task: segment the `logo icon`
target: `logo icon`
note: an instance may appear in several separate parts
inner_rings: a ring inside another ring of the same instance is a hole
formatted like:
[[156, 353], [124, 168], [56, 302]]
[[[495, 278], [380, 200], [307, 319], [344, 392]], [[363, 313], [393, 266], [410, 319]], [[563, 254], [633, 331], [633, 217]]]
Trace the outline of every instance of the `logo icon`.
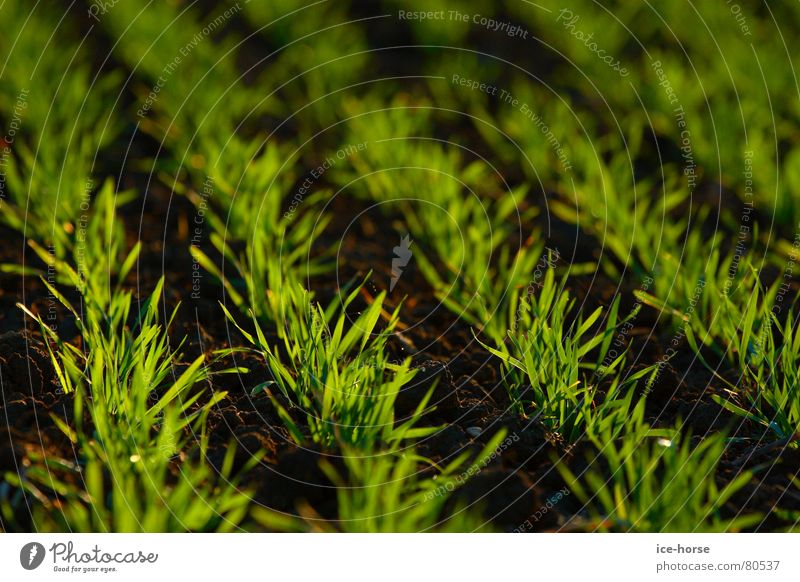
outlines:
[[46, 552], [44, 546], [41, 544], [34, 541], [23, 546], [20, 553], [20, 562], [23, 568], [27, 570], [33, 570], [39, 567], [44, 560]]
[[403, 272], [403, 268], [407, 265], [412, 256], [412, 252], [410, 250], [410, 246], [414, 242], [410, 240], [410, 236], [408, 234], [401, 238], [400, 245], [392, 248], [395, 256], [392, 260], [390, 291], [391, 293]]

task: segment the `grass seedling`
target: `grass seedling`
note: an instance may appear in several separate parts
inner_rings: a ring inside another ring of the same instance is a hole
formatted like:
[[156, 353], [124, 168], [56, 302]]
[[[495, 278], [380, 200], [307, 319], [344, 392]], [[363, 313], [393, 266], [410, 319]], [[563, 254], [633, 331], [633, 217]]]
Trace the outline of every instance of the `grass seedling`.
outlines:
[[[80, 227], [80, 219], [95, 189], [92, 177], [96, 172], [95, 163], [104, 148], [118, 136], [121, 126], [114, 111], [114, 95], [121, 78], [117, 72], [96, 77], [89, 64], [91, 56], [79, 40], [71, 37], [49, 11], [16, 0], [8, 0], [0, 9], [7, 32], [0, 41], [0, 76], [0, 113], [10, 124], [4, 135], [8, 142], [0, 140], [2, 168], [0, 219], [11, 227], [42, 243], [53, 242], [53, 252], [62, 259], [75, 244], [75, 233]], [[68, 62], [64, 57], [65, 53], [74, 56]]]
[[[543, 243], [532, 235], [516, 251], [512, 251], [507, 242], [507, 229], [489, 227], [485, 228], [476, 226], [481, 224], [479, 216], [473, 215], [467, 223], [466, 240], [461, 237], [465, 234], [449, 228], [428, 240], [433, 251], [430, 258], [422, 251], [417, 257], [421, 271], [435, 291], [437, 298], [448, 308], [465, 322], [478, 328], [489, 337], [496, 340], [503, 336], [514, 313], [512, 297], [526, 285], [542, 256]], [[509, 219], [517, 204], [515, 195], [510, 195], [495, 207], [494, 223], [496, 227]], [[418, 229], [433, 232], [433, 224], [426, 221]], [[479, 212], [479, 205], [474, 205], [464, 202], [463, 207]], [[433, 259], [444, 265], [444, 269], [437, 268]]]
[[[206, 186], [221, 196], [214, 196], [188, 191], [190, 199], [201, 206], [213, 229], [210, 240], [229, 266], [227, 275], [207, 256], [193, 240], [190, 250], [195, 260], [223, 284], [232, 302], [245, 314], [250, 310], [261, 320], [277, 324], [283, 321], [281, 302], [284, 289], [308, 278], [328, 271], [331, 267], [325, 256], [312, 256], [312, 244], [330, 222], [330, 217], [307, 211], [326, 193], [310, 194], [292, 207], [288, 199], [294, 179], [292, 173], [282, 170], [287, 152], [270, 144], [257, 154], [258, 143], [244, 145], [234, 141], [214, 159]], [[233, 248], [244, 246], [238, 253]]]
[[[759, 522], [762, 516], [754, 514], [730, 518], [723, 517], [722, 509], [730, 498], [750, 480], [751, 474], [744, 471], [721, 490], [716, 483], [717, 467], [727, 445], [723, 434], [708, 435], [694, 447], [688, 435], [681, 436], [680, 425], [670, 430], [653, 430], [643, 422], [642, 408], [627, 421], [622, 435], [607, 431], [592, 439], [600, 451], [599, 458], [591, 459], [589, 468], [577, 476], [561, 462], [556, 467], [573, 492], [588, 511], [590, 517], [583, 527], [591, 531], [644, 532], [714, 532], [737, 531]], [[599, 469], [599, 465], [607, 465], [607, 472]]]
[[[48, 343], [50, 357], [62, 389], [74, 396], [74, 427], [55, 415], [53, 419], [76, 448], [80, 479], [70, 475], [76, 465], [63, 459], [34, 458], [32, 468], [20, 476], [7, 476], [14, 483], [43, 502], [34, 515], [37, 528], [55, 531], [226, 531], [236, 527], [246, 513], [250, 495], [238, 490], [231, 473], [234, 447], [224, 461], [219, 477], [205, 459], [208, 444], [204, 429], [208, 412], [227, 395], [218, 392], [200, 404], [204, 384], [210, 378], [201, 355], [176, 376], [180, 353], [170, 350], [166, 328], [158, 324], [158, 299], [162, 291], [163, 279], [143, 305], [133, 327], [127, 327], [133, 301], [130, 293], [114, 292], [107, 306], [101, 306], [90, 293], [84, 296], [84, 312], [78, 313], [55, 288], [49, 290], [74, 314], [86, 351], [65, 342], [38, 317], [23, 307], [27, 314], [36, 320]], [[187, 428], [200, 435], [200, 457], [181, 465], [177, 479], [171, 474], [175, 459], [187, 451]]]
[[[285, 312], [285, 328], [282, 334], [282, 345], [270, 345], [258, 322], [254, 320], [256, 336], [240, 328], [247, 338], [262, 354], [275, 380], [262, 387], [271, 398], [287, 428], [298, 443], [304, 443], [308, 439], [327, 448], [339, 445], [370, 451], [385, 445], [393, 446], [404, 440], [422, 437], [433, 433], [437, 429], [416, 427], [426, 408], [433, 389], [420, 402], [412, 415], [398, 424], [395, 418], [394, 403], [400, 390], [413, 379], [417, 371], [410, 368], [410, 358], [399, 364], [390, 363], [385, 346], [398, 321], [398, 309], [392, 313], [385, 328], [379, 331], [375, 329], [382, 312], [385, 293], [379, 294], [366, 310], [345, 327], [348, 320], [347, 309], [361, 292], [359, 285], [342, 300], [337, 298], [325, 309], [313, 302], [308, 292], [298, 286], [292, 291]], [[273, 395], [269, 387], [277, 388], [305, 419], [308, 435]], [[235, 322], [231, 314], [226, 310], [229, 319]]]
[[[139, 258], [141, 243], [137, 242], [129, 253], [125, 254], [124, 226], [116, 213], [120, 206], [133, 198], [133, 192], [115, 193], [111, 180], [105, 182], [93, 201], [91, 211], [81, 219], [81, 225], [74, 238], [74, 245], [68, 255], [62, 258], [49, 247], [44, 249], [34, 238], [27, 242], [46, 266], [47, 272], [57, 284], [70, 286], [79, 291], [82, 296], [89, 297], [98, 317], [108, 309], [111, 303], [112, 295], [120, 293], [125, 279]], [[44, 277], [45, 273], [25, 269]]]
[[138, 98], [134, 111], [143, 130], [160, 140], [176, 154], [160, 167], [174, 172], [177, 166], [194, 167], [202, 171], [210, 159], [204, 150], [205, 144], [217, 145], [229, 136], [235, 136], [240, 122], [248, 116], [262, 114], [267, 108], [263, 87], [273, 85], [268, 78], [263, 78], [259, 91], [248, 90], [242, 85], [240, 72], [234, 63], [235, 36], [228, 27], [240, 10], [233, 5], [226, 18], [224, 9], [211, 11], [205, 20], [193, 6], [180, 6], [168, 3], [151, 4], [144, 8], [120, 3], [104, 14], [100, 25], [115, 42], [115, 55], [136, 73], [139, 82], [133, 86]]
[[661, 181], [650, 178], [639, 179], [634, 173], [630, 156], [635, 156], [641, 148], [641, 136], [635, 132], [641, 129], [634, 123], [626, 140], [606, 138], [597, 143], [580, 140], [572, 145], [577, 178], [559, 188], [559, 197], [550, 203], [551, 211], [564, 221], [578, 225], [603, 244], [604, 252], [602, 265], [609, 276], [616, 278], [621, 276], [619, 265], [624, 265], [640, 278], [652, 273], [661, 275], [658, 289], [670, 289], [673, 272], [671, 264], [663, 264], [665, 255], [682, 258], [680, 243], [687, 230], [687, 219], [675, 217], [675, 210], [685, 199], [685, 194], [680, 190], [677, 172], [673, 166], [663, 166]]
[[672, 320], [677, 331], [685, 333], [690, 344], [698, 351], [701, 345], [743, 370], [752, 363], [754, 357], [761, 357], [756, 348], [770, 323], [769, 312], [779, 289], [777, 282], [767, 289], [760, 283], [758, 272], [748, 259], [740, 264], [737, 255], [729, 254], [723, 257], [716, 249], [709, 252], [700, 244], [686, 252], [699, 258], [687, 260], [682, 264], [674, 263], [674, 276], [670, 290], [657, 282], [653, 285], [656, 290], [655, 295], [638, 291], [634, 292], [641, 301], [658, 309]]
[[[336, 521], [327, 521], [321, 518], [310, 508], [301, 508], [302, 519], [291, 520], [291, 529], [299, 531], [317, 531], [363, 533], [399, 532], [404, 533], [434, 532], [447, 533], [487, 531], [489, 526], [475, 509], [451, 504], [448, 512], [447, 505], [459, 487], [479, 471], [498, 448], [506, 432], [501, 429], [486, 445], [474, 460], [470, 460], [472, 452], [465, 452], [442, 468], [427, 459], [415, 454], [413, 449], [375, 454], [366, 454], [360, 450], [344, 448], [345, 475], [326, 460], [321, 463], [324, 472], [337, 488], [338, 513]], [[254, 509], [255, 518], [267, 527], [287, 529], [286, 520], [268, 510]]]
[[[768, 289], [764, 289], [759, 280], [757, 271], [748, 263], [744, 268], [746, 273], [735, 282], [735, 287], [730, 291], [719, 286], [718, 281], [711, 280], [704, 293], [708, 300], [701, 310], [695, 310], [687, 334], [692, 345], [704, 344], [743, 370], [750, 365], [756, 365], [763, 356], [763, 346], [766, 336], [770, 335], [772, 322], [771, 308], [778, 289], [777, 284]], [[711, 301], [717, 302], [713, 308]]]
[[[776, 315], [770, 311], [764, 315], [766, 321], [758, 337], [742, 334], [740, 350], [744, 348], [748, 358], [741, 365], [743, 376], [742, 388], [731, 385], [729, 391], [730, 397], [712, 396], [720, 405], [737, 415], [755, 422], [771, 432], [779, 439], [785, 439], [789, 446], [797, 447], [797, 437], [800, 432], [800, 327], [792, 311], [782, 327]], [[740, 405], [735, 402], [743, 397], [748, 404]]]
[[[72, 426], [54, 414], [53, 420], [74, 445], [80, 478], [74, 477], [75, 464], [64, 459], [36, 457], [24, 475], [8, 476], [12, 482], [41, 501], [33, 515], [38, 529], [57, 531], [190, 531], [230, 530], [244, 518], [250, 497], [237, 489], [231, 472], [233, 452], [224, 461], [219, 482], [215, 471], [205, 459], [208, 443], [204, 428], [208, 412], [227, 395], [219, 392], [201, 402], [209, 376], [203, 355], [187, 365], [179, 364], [181, 346], [171, 349], [166, 331], [178, 311], [176, 307], [165, 327], [157, 320], [164, 279], [160, 280], [151, 296], [140, 305], [138, 316], [133, 316], [133, 295], [122, 289], [122, 283], [138, 257], [139, 244], [126, 257], [121, 253], [124, 242], [115, 212], [114, 194], [110, 182], [101, 192], [74, 254], [77, 267], [31, 243], [57, 282], [71, 286], [80, 293], [81, 307], [77, 309], [47, 279], [42, 279], [52, 296], [62, 303], [72, 315], [81, 335], [82, 349], [66, 342], [40, 316], [19, 305], [40, 326], [60, 388], [72, 396], [74, 409]], [[175, 459], [187, 452], [189, 431], [200, 436], [200, 457], [182, 466], [178, 477], [174, 478]]]
[[613, 332], [617, 325], [618, 299], [614, 302], [607, 316], [605, 326], [600, 333], [592, 333], [592, 329], [600, 320], [603, 310], [599, 307], [585, 319], [581, 316], [570, 325], [567, 320], [575, 302], [556, 282], [554, 269], [548, 268], [540, 289], [519, 299], [516, 324], [507, 334], [507, 339], [493, 347], [483, 343], [485, 348], [502, 360], [505, 384], [517, 412], [521, 414], [535, 414], [545, 426], [561, 435], [570, 443], [575, 442], [587, 430], [598, 431], [596, 424], [613, 417], [621, 422], [631, 404], [630, 385], [651, 371], [647, 370], [636, 374], [622, 382], [619, 378], [614, 379], [605, 397], [601, 401], [598, 386], [604, 378], [611, 377], [624, 360], [624, 353], [608, 358]]
[[[77, 461], [49, 456], [29, 455], [27, 468], [19, 474], [11, 473], [4, 475], [9, 484], [22, 490], [36, 500], [32, 515], [34, 529], [41, 532], [130, 532], [153, 533], [176, 532], [234, 532], [246, 516], [250, 505], [250, 492], [237, 486], [239, 482], [232, 469], [236, 448], [230, 446], [220, 469], [215, 469], [206, 459], [208, 435], [200, 435], [196, 458], [178, 461], [178, 455], [168, 452], [186, 446], [175, 409], [168, 408], [158, 422], [158, 435], [150, 445], [151, 450], [136, 449], [132, 454], [126, 443], [127, 427], [112, 420], [99, 423], [92, 434], [64, 427], [65, 433], [73, 442], [78, 455]], [[100, 420], [107, 412], [100, 407], [90, 409], [89, 418]], [[86, 397], [81, 387], [76, 394], [76, 399]]]
[[[341, 99], [353, 91], [351, 86], [363, 81], [358, 73], [369, 67], [371, 56], [366, 39], [365, 30], [348, 16], [346, 2], [302, 5], [292, 0], [276, 0], [268, 3], [249, 3], [242, 7], [245, 17], [269, 42], [285, 47], [269, 64], [270, 79], [294, 79], [280, 88], [280, 97], [274, 103], [280, 117], [292, 119], [297, 125], [302, 139], [325, 140], [326, 135], [319, 135], [319, 129], [329, 127], [339, 121], [336, 112], [340, 110]], [[293, 105], [303, 103], [302, 109]]]
[[544, 245], [535, 231], [525, 236], [537, 211], [524, 203], [527, 187], [510, 188], [484, 161], [477, 160], [465, 165], [460, 151], [442, 146], [437, 140], [419, 137], [416, 133], [430, 116], [424, 104], [411, 106], [398, 104], [395, 108], [371, 112], [352, 120], [351, 139], [359, 139], [369, 131], [375, 138], [367, 149], [351, 158], [352, 169], [334, 173], [339, 181], [358, 195], [380, 203], [383, 207], [401, 211], [406, 230], [415, 242], [415, 260], [440, 301], [468, 324], [481, 328], [493, 338], [503, 336], [509, 317], [509, 299], [514, 290], [525, 286], [539, 261]]
[[[798, 403], [798, 382], [797, 365], [800, 361], [800, 340], [797, 334], [795, 317], [791, 310], [782, 327], [777, 315], [782, 309], [776, 299], [781, 286], [777, 282], [765, 290], [755, 269], [748, 261], [737, 271], [730, 256], [720, 265], [718, 253], [712, 253], [708, 263], [707, 276], [698, 287], [697, 298], [690, 312], [682, 318], [687, 341], [701, 362], [728, 386], [730, 397], [712, 396], [720, 405], [739, 416], [754, 421], [774, 433], [777, 437], [791, 442], [800, 428], [800, 407]], [[739, 370], [742, 381], [736, 385], [718, 374], [717, 366], [708, 361], [704, 347]], [[644, 297], [653, 304], [680, 316], [679, 312], [652, 297]], [[750, 405], [741, 405], [741, 399], [746, 400]]]
[[[61, 387], [68, 393], [77, 392], [80, 386], [91, 386], [91, 396], [94, 406], [104, 405], [107, 414], [119, 417], [120, 422], [127, 422], [132, 448], [147, 442], [155, 420], [168, 406], [177, 406], [183, 420], [175, 425], [180, 429], [188, 425], [198, 414], [189, 412], [203, 392], [196, 387], [208, 379], [204, 366], [204, 356], [197, 357], [177, 378], [170, 381], [180, 354], [171, 352], [166, 329], [158, 323], [158, 300], [163, 284], [162, 278], [150, 299], [145, 301], [131, 331], [127, 324], [131, 314], [132, 296], [129, 292], [114, 294], [106, 311], [89, 296], [84, 296], [83, 313], [79, 313], [58, 291], [47, 283], [49, 289], [71, 312], [81, 333], [86, 352], [65, 342], [39, 317], [21, 305], [25, 312], [39, 322], [42, 333], [58, 347], [58, 351], [51, 350], [51, 358]], [[222, 393], [214, 396], [211, 406], [226, 395]], [[166, 326], [171, 324], [176, 312], [177, 306]], [[98, 416], [97, 422], [103, 422], [103, 416]]]

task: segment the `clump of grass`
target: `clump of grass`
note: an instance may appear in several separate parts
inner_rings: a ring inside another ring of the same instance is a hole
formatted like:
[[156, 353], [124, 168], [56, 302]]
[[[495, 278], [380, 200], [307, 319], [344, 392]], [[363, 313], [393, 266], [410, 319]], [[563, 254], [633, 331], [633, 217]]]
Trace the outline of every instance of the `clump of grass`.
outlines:
[[[174, 172], [179, 167], [193, 168], [202, 171], [211, 160], [206, 145], [219, 145], [222, 136], [236, 136], [239, 124], [250, 115], [259, 115], [269, 108], [264, 91], [247, 90], [241, 81], [241, 74], [234, 62], [235, 35], [228, 27], [240, 11], [235, 5], [225, 18], [225, 8], [221, 7], [209, 12], [205, 18], [192, 6], [180, 6], [168, 3], [153, 4], [143, 8], [119, 3], [102, 15], [100, 26], [115, 42], [115, 55], [136, 73], [137, 82], [132, 86], [138, 98], [133, 111], [142, 129], [165, 143], [175, 154], [157, 167]], [[260, 88], [271, 86], [270, 79], [264, 76]]]
[[[52, 242], [55, 255], [62, 258], [73, 248], [82, 210], [91, 204], [91, 197], [96, 188], [92, 177], [96, 174], [95, 163], [100, 152], [118, 136], [121, 125], [111, 104], [122, 76], [114, 72], [96, 76], [90, 66], [90, 52], [76, 39], [70, 37], [48, 11], [14, 0], [8, 0], [0, 9], [8, 33], [0, 41], [0, 52], [3, 56], [2, 79], [0, 86], [0, 115], [13, 124], [14, 133], [7, 133], [13, 144], [3, 155], [3, 202], [0, 206], [0, 219], [9, 226], [43, 243]], [[75, 56], [67, 62], [63, 56], [68, 53]]]
[[[618, 323], [619, 298], [612, 304], [601, 333], [592, 333], [592, 329], [600, 320], [604, 309], [598, 308], [585, 319], [580, 315], [571, 325], [568, 318], [576, 303], [566, 290], [556, 282], [554, 269], [549, 267], [537, 293], [518, 297], [517, 320], [505, 339], [494, 346], [481, 344], [502, 361], [505, 384], [514, 407], [519, 414], [534, 414], [547, 427], [571, 443], [579, 439], [585, 431], [596, 432], [606, 423], [618, 424], [623, 421], [631, 407], [635, 382], [654, 370], [646, 369], [624, 378], [615, 374], [624, 360], [625, 352], [608, 358], [613, 333]], [[599, 390], [600, 384], [607, 378], [612, 379], [604, 398]]]
[[[81, 348], [65, 341], [43, 319], [24, 306], [19, 306], [40, 325], [60, 389], [72, 396], [73, 420], [69, 423], [55, 415], [50, 415], [77, 452], [75, 461], [35, 455], [29, 459], [30, 468], [20, 475], [8, 475], [9, 481], [39, 501], [32, 517], [37, 529], [57, 531], [226, 531], [236, 527], [245, 516], [250, 494], [238, 490], [232, 470], [233, 446], [218, 472], [207, 461], [208, 438], [205, 432], [207, 414], [227, 393], [215, 393], [201, 401], [210, 378], [204, 355], [185, 365], [181, 363], [181, 345], [170, 346], [167, 330], [178, 312], [176, 306], [165, 326], [159, 322], [159, 302], [163, 287], [163, 277], [135, 315], [133, 295], [121, 286], [139, 255], [138, 243], [127, 256], [122, 254], [124, 244], [111, 185], [107, 184], [98, 197], [96, 209], [88, 220], [81, 246], [75, 249], [73, 258], [81, 260], [77, 266], [31, 243], [58, 283], [73, 287], [82, 302], [78, 310], [52, 283], [42, 278], [47, 290], [70, 312], [81, 335]], [[188, 433], [200, 435], [198, 456], [189, 461], [181, 457], [191, 451]]]
[[[33, 517], [37, 528], [52, 531], [229, 531], [245, 517], [250, 495], [237, 489], [237, 482], [231, 473], [235, 448], [231, 447], [218, 474], [206, 461], [208, 439], [205, 430], [207, 414], [227, 394], [220, 391], [200, 405], [204, 384], [210, 378], [202, 355], [175, 377], [175, 368], [182, 354], [169, 348], [167, 331], [158, 321], [158, 302], [164, 279], [144, 303], [132, 328], [127, 327], [132, 305], [132, 294], [124, 292], [113, 293], [107, 306], [101, 306], [90, 293], [85, 296], [81, 315], [53, 286], [47, 286], [75, 317], [86, 351], [65, 342], [37, 316], [23, 306], [26, 313], [37, 321], [43, 334], [49, 339], [48, 350], [61, 388], [74, 397], [73, 427], [54, 414], [52, 418], [75, 447], [80, 479], [75, 479], [75, 462], [38, 456], [29, 460], [33, 466], [21, 475], [7, 475], [8, 481], [40, 500]], [[186, 429], [191, 426], [192, 434], [201, 434], [198, 458], [180, 463], [177, 476], [173, 476], [174, 461], [189, 450]]]
[[[688, 434], [681, 435], [681, 425], [668, 429], [651, 429], [643, 420], [643, 409], [639, 409], [626, 422], [622, 434], [606, 431], [591, 439], [599, 449], [599, 458], [590, 459], [590, 467], [577, 476], [563, 463], [557, 463], [557, 469], [588, 512], [590, 518], [581, 525], [586, 530], [628, 532], [714, 532], [737, 531], [759, 522], [762, 515], [750, 514], [727, 519], [723, 517], [722, 509], [730, 498], [750, 480], [751, 473], [743, 472], [721, 489], [717, 486], [716, 477], [718, 465], [726, 448], [726, 440], [723, 434], [708, 435], [694, 447]], [[607, 465], [608, 471], [601, 470], [597, 465]]]
[[[64, 432], [73, 442], [78, 458], [74, 460], [32, 453], [27, 458], [28, 467], [19, 473], [9, 473], [4, 476], [8, 483], [36, 501], [32, 506], [33, 527], [40, 532], [132, 532], [151, 533], [174, 532], [228, 532], [237, 530], [249, 511], [251, 495], [248, 490], [239, 488], [239, 478], [232, 473], [236, 447], [229, 447], [220, 468], [216, 469], [207, 461], [208, 435], [201, 434], [196, 459], [179, 460], [167, 451], [186, 444], [185, 439], [173, 440], [181, 433], [175, 409], [169, 408], [158, 422], [159, 437], [147, 445], [155, 450], [131, 453], [125, 442], [127, 436], [126, 427], [108, 419], [102, 421], [106, 410], [92, 409], [88, 416], [97, 422], [94, 434], [64, 427]], [[1, 504], [5, 519], [13, 524], [13, 504], [15, 495], [12, 499]], [[75, 398], [85, 398], [81, 388]]]
[[[428, 244], [430, 257], [423, 252], [416, 255], [421, 272], [435, 290], [436, 297], [449, 309], [467, 323], [480, 329], [494, 340], [503, 335], [514, 312], [511, 296], [527, 285], [542, 255], [544, 244], [534, 233], [513, 251], [509, 241], [513, 234], [508, 226], [515, 221], [513, 215], [525, 191], [517, 191], [508, 194], [502, 201], [487, 204], [488, 208], [470, 198], [463, 200], [459, 207], [470, 214], [456, 217], [452, 227], [442, 228], [442, 222], [435, 220], [432, 214], [420, 222], [418, 230], [429, 233]], [[486, 221], [486, 212], [490, 213], [490, 222]], [[527, 213], [526, 220], [532, 217], [532, 213]], [[466, 225], [464, 232], [459, 225]], [[436, 264], [445, 265], [443, 269]]]
[[[83, 312], [79, 313], [55, 288], [46, 283], [51, 293], [61, 301], [74, 317], [86, 349], [82, 350], [64, 341], [36, 315], [22, 305], [25, 312], [39, 322], [42, 333], [58, 347], [57, 351], [51, 350], [51, 357], [61, 388], [68, 393], [77, 392], [79, 388], [91, 387], [92, 403], [97, 406], [103, 404], [107, 413], [127, 423], [131, 446], [148, 442], [148, 434], [156, 418], [170, 405], [178, 406], [178, 412], [185, 417], [177, 429], [187, 426], [198, 413], [190, 413], [191, 406], [201, 397], [202, 391], [196, 391], [196, 386], [208, 379], [204, 366], [205, 357], [201, 356], [194, 360], [177, 379], [170, 380], [180, 354], [171, 350], [166, 329], [157, 322], [158, 298], [163, 288], [163, 278], [155, 288], [153, 295], [144, 302], [131, 330], [127, 325], [131, 314], [132, 296], [130, 292], [115, 293], [105, 310], [90, 296], [84, 296]], [[213, 403], [225, 397], [225, 393], [214, 396]], [[176, 306], [167, 325], [171, 324], [177, 311]]]
[[[72, 287], [80, 292], [81, 296], [90, 298], [90, 304], [98, 318], [110, 308], [113, 296], [120, 293], [124, 281], [139, 258], [142, 243], [138, 242], [126, 255], [125, 248], [124, 226], [118, 216], [118, 208], [133, 198], [134, 192], [116, 192], [111, 181], [107, 180], [97, 194], [87, 215], [82, 218], [80, 227], [75, 235], [74, 244], [69, 253], [61, 257], [50, 247], [46, 248], [40, 245], [36, 239], [29, 239], [28, 244], [47, 267], [47, 275], [51, 275], [55, 283]], [[26, 267], [26, 271], [43, 276], [46, 274]]]
[[654, 295], [637, 289], [634, 293], [641, 301], [658, 309], [672, 321], [679, 337], [685, 336], [694, 347], [704, 346], [720, 357], [744, 370], [756, 354], [756, 347], [770, 322], [769, 312], [779, 289], [777, 282], [766, 289], [760, 281], [758, 272], [750, 260], [731, 253], [724, 255], [715, 249], [711, 250], [705, 245], [699, 243], [687, 249], [686, 254], [692, 257], [682, 263], [674, 262], [670, 287], [654, 284]]
[[[392, 313], [384, 329], [378, 331], [376, 327], [383, 311], [384, 292], [378, 295], [366, 310], [345, 327], [348, 317], [346, 311], [360, 293], [363, 284], [358, 286], [342, 299], [337, 298], [325, 309], [313, 302], [308, 292], [298, 286], [290, 292], [285, 311], [285, 328], [281, 331], [282, 345], [270, 345], [258, 322], [254, 319], [255, 335], [241, 329], [247, 339], [263, 356], [275, 380], [259, 387], [270, 396], [288, 430], [299, 444], [308, 440], [328, 448], [340, 445], [369, 451], [382, 446], [393, 446], [404, 440], [422, 437], [435, 432], [436, 428], [420, 428], [416, 426], [425, 411], [433, 389], [423, 398], [408, 419], [397, 425], [393, 406], [398, 394], [415, 376], [416, 370], [410, 369], [410, 358], [399, 364], [391, 363], [384, 346], [397, 325], [399, 308]], [[273, 395], [271, 389], [277, 389], [305, 419], [308, 435]], [[227, 310], [228, 318], [236, 322]]]
[[334, 172], [337, 179], [357, 195], [381, 203], [382, 207], [401, 212], [405, 223], [403, 227], [415, 242], [414, 260], [442, 304], [469, 324], [480, 327], [493, 338], [502, 335], [509, 317], [509, 297], [514, 290], [527, 284], [545, 245], [530, 223], [538, 211], [526, 204], [527, 186], [510, 187], [491, 166], [480, 158], [465, 164], [462, 151], [443, 146], [438, 140], [421, 135], [431, 115], [425, 100], [415, 104], [396, 101], [388, 108], [362, 113], [350, 120], [350, 140], [362, 140], [367, 134], [372, 138], [368, 147], [350, 160], [351, 167]]
[[[576, 105], [563, 95], [555, 93], [552, 88], [535, 85], [519, 79], [506, 86], [497, 74], [498, 86], [518, 100], [517, 107], [502, 105], [490, 113], [499, 99], [497, 95], [489, 96], [473, 92], [462, 97], [472, 100], [473, 124], [492, 151], [493, 159], [501, 160], [506, 167], [517, 166], [536, 190], [546, 191], [558, 188], [560, 181], [565, 180], [573, 170], [575, 144], [581, 141], [590, 141], [596, 145], [597, 141], [586, 136], [599, 137], [599, 133], [591, 122], [596, 116], [578, 115]], [[474, 78], [483, 78], [487, 62], [483, 61], [477, 65]], [[478, 102], [483, 95], [485, 103]]]
[[[749, 366], [758, 365], [765, 354], [763, 345], [770, 333], [773, 320], [772, 311], [779, 288], [778, 282], [767, 288], [760, 282], [758, 272], [749, 261], [742, 268], [742, 273], [726, 284], [720, 285], [719, 279], [707, 281], [705, 294], [707, 303], [701, 310], [695, 310], [687, 335], [693, 345], [701, 344], [709, 347], [720, 355], [724, 355], [728, 361], [743, 370]], [[711, 307], [714, 300], [716, 308]]]
[[[321, 464], [323, 470], [336, 487], [338, 508], [336, 521], [325, 520], [308, 507], [301, 508], [302, 519], [288, 519], [258, 507], [253, 513], [257, 521], [270, 528], [300, 531], [315, 531], [365, 533], [405, 533], [436, 532], [445, 533], [489, 531], [489, 526], [477, 510], [450, 503], [457, 488], [457, 475], [473, 475], [480, 469], [480, 460], [488, 458], [498, 447], [506, 432], [502, 430], [493, 436], [473, 461], [471, 451], [464, 452], [445, 466], [441, 467], [414, 453], [413, 449], [370, 454], [360, 450], [343, 449], [344, 475], [325, 460]], [[435, 474], [430, 475], [431, 467]]]
[[[232, 302], [244, 313], [251, 310], [261, 320], [277, 324], [283, 321], [281, 298], [287, 288], [312, 276], [327, 272], [332, 266], [325, 255], [312, 257], [312, 244], [330, 222], [330, 217], [308, 211], [325, 193], [310, 194], [294, 203], [294, 209], [289, 203], [289, 196], [294, 179], [293, 174], [285, 169], [288, 152], [271, 143], [261, 150], [258, 143], [246, 144], [234, 142], [226, 145], [225, 152], [215, 159], [203, 189], [209, 188], [216, 196], [187, 191], [190, 198], [198, 207], [202, 205], [213, 229], [210, 240], [228, 266], [227, 275], [207, 256], [193, 239], [190, 250], [195, 260], [223, 284]], [[238, 246], [244, 246], [240, 252], [233, 249]]]
[[633, 123], [625, 137], [605, 138], [596, 143], [583, 140], [573, 143], [575, 170], [575, 178], [559, 186], [559, 196], [548, 204], [553, 213], [564, 221], [578, 225], [602, 243], [604, 250], [602, 266], [609, 276], [618, 278], [622, 275], [619, 266], [623, 265], [638, 277], [650, 274], [661, 277], [658, 287], [667, 291], [671, 286], [671, 278], [674, 274], [672, 261], [664, 258], [682, 260], [680, 242], [687, 231], [689, 221], [684, 217], [675, 216], [675, 211], [687, 198], [680, 188], [678, 175], [674, 166], [664, 165], [658, 180], [648, 176], [643, 178], [634, 172], [632, 160], [641, 150], [641, 128]]
[[[778, 300], [778, 292], [785, 293], [778, 281], [767, 287], [761, 283], [758, 271], [748, 259], [738, 266], [732, 254], [721, 260], [719, 252], [713, 251], [695, 285], [693, 297], [689, 308], [683, 312], [648, 294], [640, 294], [641, 299], [661, 309], [682, 323], [682, 333], [700, 361], [722, 381], [727, 384], [730, 397], [712, 396], [720, 405], [738, 416], [754, 421], [772, 432], [780, 439], [791, 441], [800, 429], [800, 408], [797, 404], [798, 384], [797, 365], [800, 360], [800, 341], [797, 336], [795, 316], [791, 310], [782, 325], [778, 315], [783, 309]], [[742, 382], [735, 386], [717, 372], [718, 366], [708, 361], [708, 350], [734, 367], [741, 373]], [[750, 406], [740, 404], [743, 398]], [[686, 279], [683, 273], [678, 279]]]
[[[740, 364], [743, 377], [742, 387], [729, 385], [729, 398], [713, 395], [714, 400], [726, 409], [741, 417], [755, 422], [774, 434], [776, 438], [786, 440], [790, 446], [797, 446], [797, 438], [800, 433], [800, 329], [796, 316], [791, 311], [782, 327], [777, 316], [770, 309], [761, 315], [765, 319], [758, 337], [751, 333], [741, 333], [738, 349], [747, 355]], [[751, 327], [753, 318], [752, 316], [742, 324]], [[742, 398], [746, 400], [747, 404], [736, 404]], [[748, 309], [748, 314], [754, 313], [755, 309]]]
[[[278, 43], [285, 48], [269, 61], [269, 79], [293, 79], [279, 88], [280, 98], [273, 103], [280, 118], [290, 118], [297, 124], [302, 141], [313, 137], [315, 141], [326, 138], [318, 133], [320, 128], [327, 128], [339, 121], [336, 112], [340, 110], [341, 99], [353, 90], [351, 86], [363, 81], [359, 72], [369, 68], [372, 56], [369, 50], [364, 27], [348, 15], [348, 2], [303, 5], [292, 0], [278, 0], [268, 3], [249, 3], [243, 6], [243, 13], [250, 24], [272, 43]], [[305, 104], [301, 109], [295, 107], [299, 103]], [[313, 38], [313, 48], [309, 43]]]

